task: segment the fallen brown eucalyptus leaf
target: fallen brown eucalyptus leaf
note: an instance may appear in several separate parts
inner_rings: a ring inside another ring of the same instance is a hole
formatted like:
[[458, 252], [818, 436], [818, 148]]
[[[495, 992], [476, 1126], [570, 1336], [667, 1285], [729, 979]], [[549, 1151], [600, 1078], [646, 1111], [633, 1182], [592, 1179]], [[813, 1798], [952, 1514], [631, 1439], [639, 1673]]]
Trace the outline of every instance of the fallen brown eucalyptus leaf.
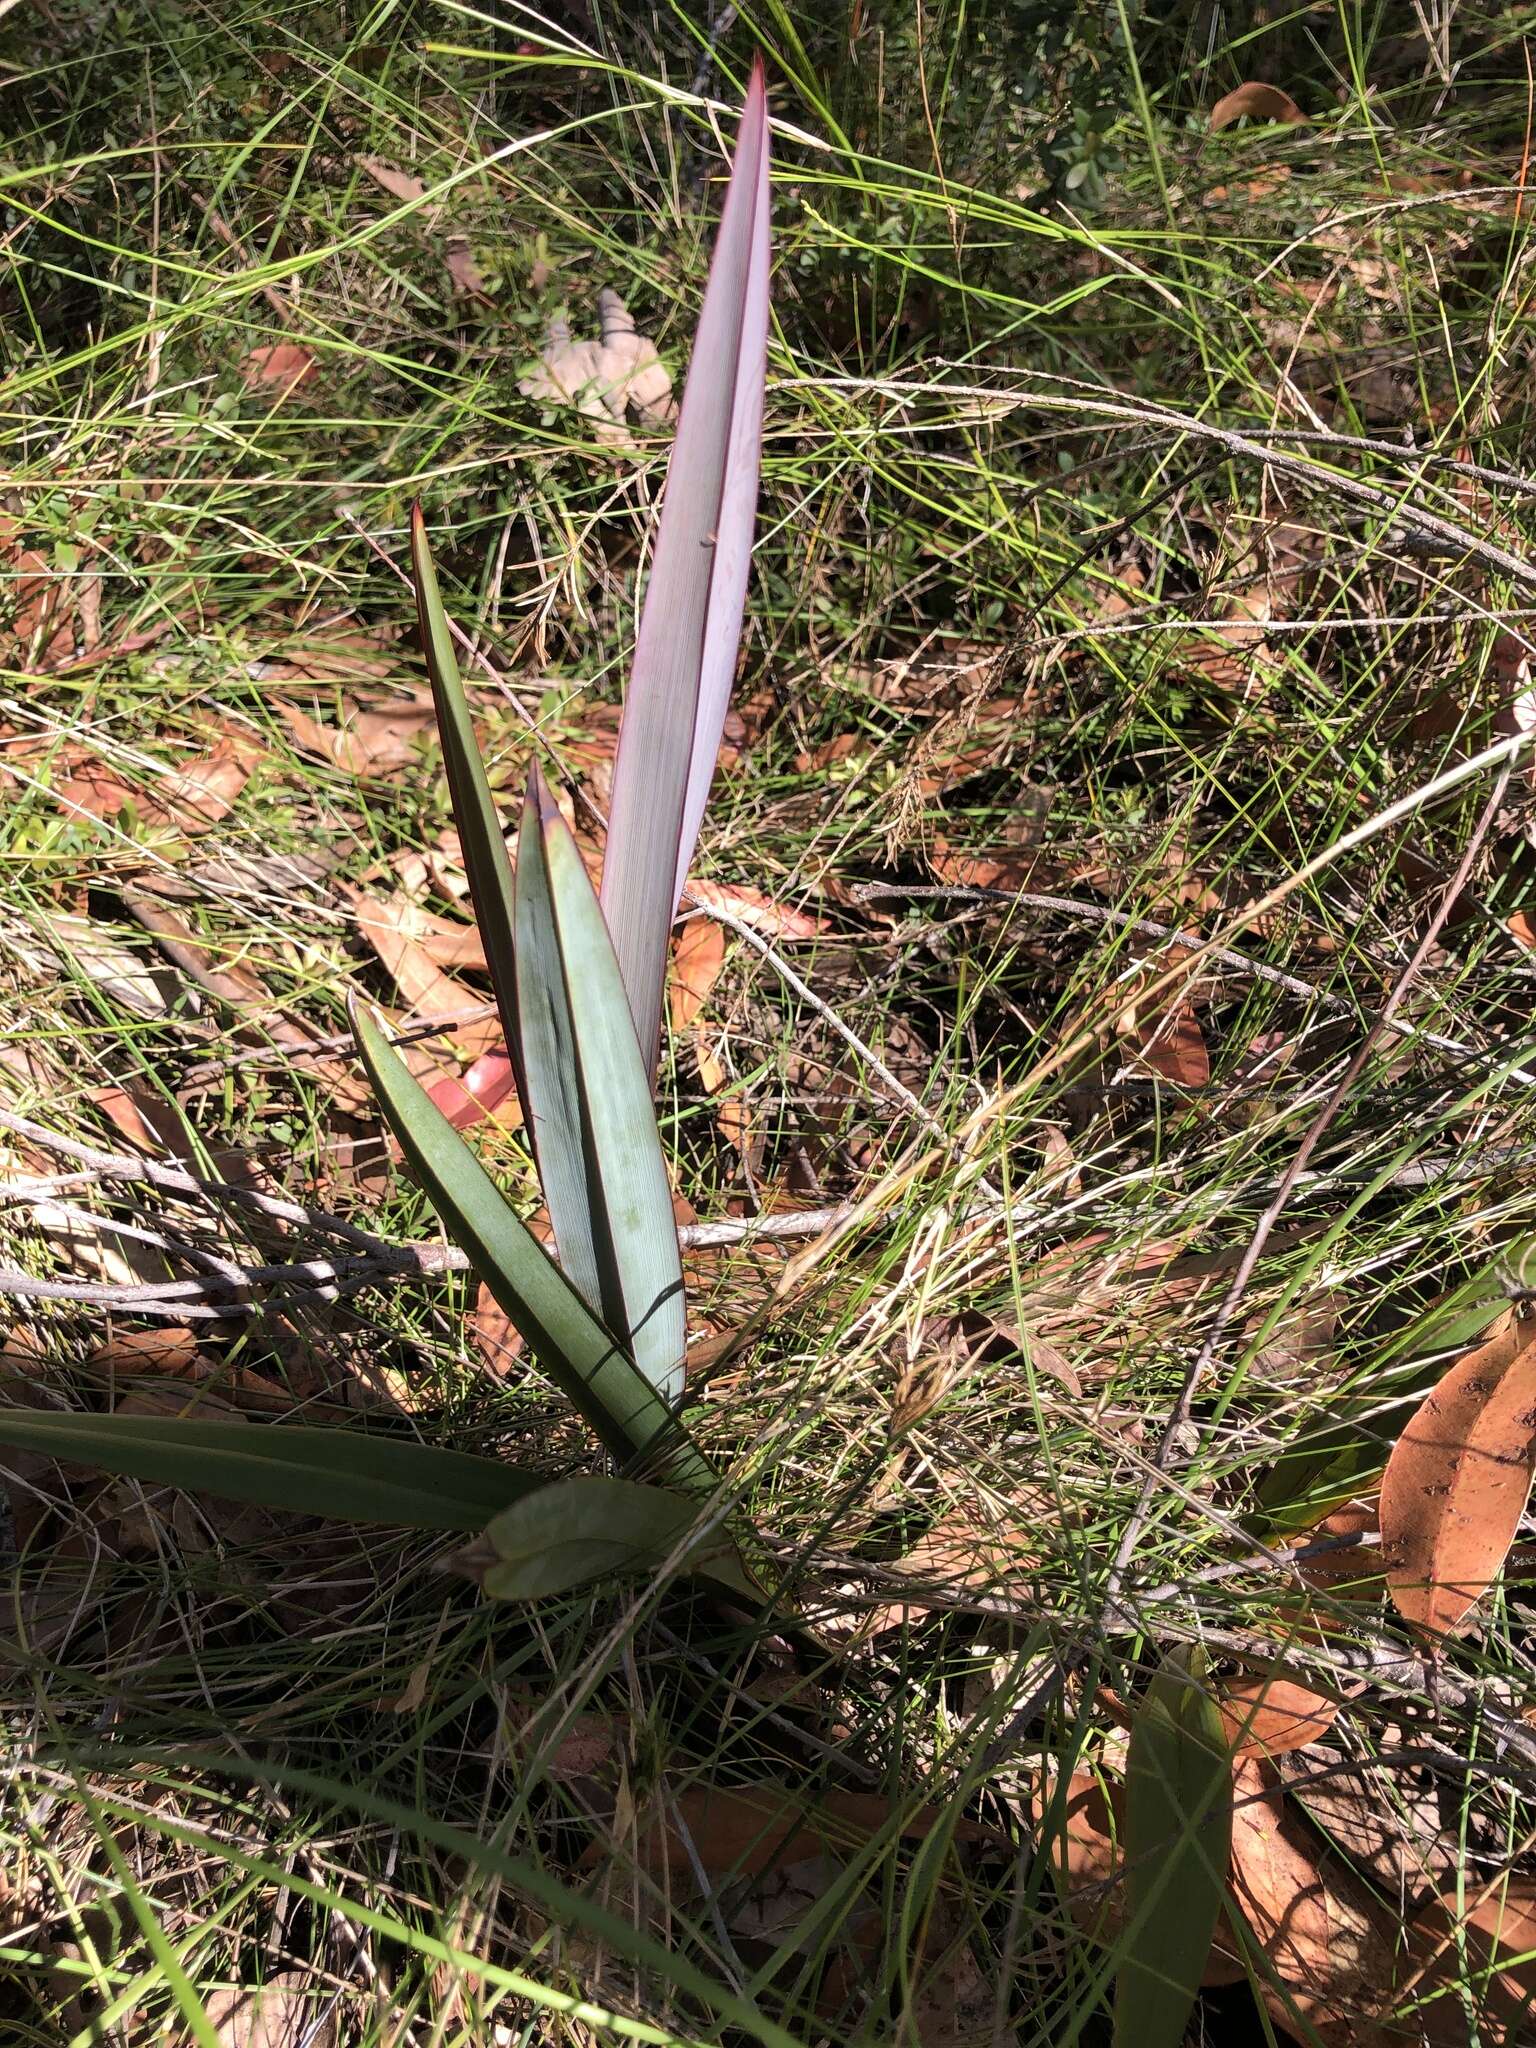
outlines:
[[[226, 1404], [243, 1414], [288, 1415], [300, 1405], [301, 1395], [248, 1365], [228, 1363], [204, 1353], [192, 1328], [167, 1324], [154, 1329], [118, 1332], [84, 1361], [84, 1370], [97, 1381], [132, 1383], [126, 1401], [147, 1390], [156, 1402]], [[308, 1397], [303, 1400], [306, 1421], [345, 1419], [346, 1409]], [[175, 1392], [178, 1383], [187, 1391]]]
[[1033, 810], [1017, 809], [1004, 826], [999, 840], [984, 847], [970, 849], [957, 847], [944, 835], [935, 835], [927, 861], [937, 879], [952, 886], [1012, 892], [1026, 889], [1033, 880], [1035, 887], [1047, 886], [1054, 877], [1042, 873], [1041, 820]]
[[258, 752], [254, 742], [242, 734], [224, 733], [208, 753], [188, 760], [154, 780], [147, 789], [132, 788], [101, 762], [85, 756], [57, 790], [57, 802], [70, 812], [87, 814], [101, 820], [114, 820], [128, 807], [142, 825], [175, 830], [190, 837], [209, 829], [226, 817], [250, 777]]
[[1211, 1078], [1211, 1065], [1203, 1033], [1192, 1006], [1185, 1001], [1172, 1006], [1136, 1048], [1139, 1059], [1161, 1078], [1181, 1087], [1198, 1088], [1207, 1086]]
[[523, 1356], [526, 1348], [523, 1339], [483, 1283], [478, 1288], [475, 1305], [468, 1319], [469, 1333], [487, 1369], [497, 1378], [503, 1378]]
[[1422, 1784], [1385, 1745], [1377, 1759], [1330, 1759], [1326, 1770], [1319, 1770], [1316, 1761], [1293, 1753], [1281, 1760], [1280, 1773], [1292, 1798], [1361, 1874], [1403, 1912], [1414, 1898], [1454, 1877], [1461, 1858], [1456, 1829], [1444, 1827], [1434, 1787]]
[[433, 731], [433, 714], [429, 692], [414, 692], [366, 704], [352, 697], [344, 701], [342, 726], [324, 725], [300, 706], [279, 697], [273, 706], [297, 746], [355, 777], [385, 775], [416, 760]]
[[434, 964], [446, 970], [485, 972], [488, 965], [483, 938], [474, 924], [444, 917], [423, 908], [418, 908], [417, 935], [422, 949]]
[[[1149, 1014], [1140, 1007], [1138, 983], [1145, 983], [1142, 976], [1129, 982], [1129, 999], [1113, 1021], [1116, 1032], [1128, 1042], [1140, 1062], [1161, 1078], [1177, 1086], [1195, 1088], [1208, 1086], [1211, 1076], [1210, 1055], [1188, 990], [1153, 1003]], [[1170, 946], [1167, 957], [1170, 964], [1189, 956], [1192, 950], [1181, 942]]]
[[[1066, 1788], [1064, 1808], [1055, 1816], [1055, 1826], [1046, 1847], [1057, 1888], [1075, 1924], [1094, 1941], [1108, 1948], [1118, 1943], [1126, 1921], [1123, 1876], [1124, 1786], [1082, 1769], [1073, 1773]], [[1202, 1981], [1209, 1988], [1242, 1981], [1246, 1973], [1224, 1917], [1219, 1923]], [[1041, 1781], [1031, 1801], [1036, 1826], [1045, 1825], [1053, 1780], [1048, 1774]]]
[[1340, 1600], [1371, 1601], [1379, 1597], [1382, 1587], [1380, 1545], [1358, 1544], [1340, 1540], [1379, 1534], [1379, 1508], [1375, 1495], [1343, 1503], [1295, 1538], [1302, 1547], [1339, 1540], [1341, 1547], [1297, 1560], [1296, 1570], [1307, 1586]]
[[484, 276], [476, 263], [467, 236], [453, 235], [447, 238], [444, 247], [444, 257], [453, 289], [464, 296], [488, 298]]
[[[1094, 1388], [1124, 1369], [1124, 1360], [1134, 1351], [1163, 1343], [1169, 1318], [1191, 1314], [1224, 1291], [1243, 1252], [1240, 1244], [1214, 1252], [1192, 1251], [1188, 1237], [1116, 1244], [1106, 1233], [1088, 1232], [1053, 1248], [1023, 1270], [1021, 1301], [1029, 1331], [1042, 1333], [1068, 1357], [1083, 1387]], [[1301, 1354], [1315, 1350], [1318, 1296], [1307, 1296], [1290, 1305], [1265, 1346], [1266, 1357], [1284, 1342]], [[1279, 1230], [1272, 1241], [1274, 1249], [1305, 1243], [1305, 1233]], [[1256, 1302], [1244, 1311], [1243, 1330], [1250, 1333], [1262, 1322], [1263, 1308]]]
[[241, 377], [248, 387], [269, 389], [279, 402], [313, 380], [318, 370], [316, 359], [309, 349], [298, 343], [282, 341], [254, 348], [241, 363]]
[[370, 155], [357, 158], [358, 166], [389, 195], [405, 204], [425, 199], [426, 187], [419, 178], [392, 165], [382, 158]]
[[275, 653], [261, 661], [261, 680], [273, 683], [299, 681], [337, 685], [377, 684], [395, 673], [398, 663], [393, 651], [401, 635], [399, 626], [378, 623], [363, 624], [353, 615], [343, 612], [302, 627], [296, 626], [278, 638]]
[[1028, 1555], [1022, 1543], [1011, 1545], [964, 1509], [959, 1509], [940, 1520], [914, 1543], [900, 1561], [901, 1574], [914, 1582], [914, 1598], [896, 1598], [865, 1611], [858, 1619], [855, 1639], [863, 1641], [890, 1629], [907, 1627], [923, 1622], [934, 1609], [918, 1590], [924, 1583], [951, 1594], [995, 1592], [1028, 1563]]
[[1396, 1973], [1397, 1919], [1288, 1804], [1272, 1763], [1249, 1757], [1235, 1766], [1232, 1850], [1232, 1896], [1273, 1970], [1273, 1982], [1260, 1980], [1260, 1996], [1275, 2022], [1293, 2033], [1311, 2031], [1329, 2048], [1401, 2048], [1402, 2036], [1381, 2026], [1378, 2016], [1389, 2004]]
[[1393, 1448], [1383, 1476], [1380, 1499], [1383, 1562], [1392, 1599], [1406, 1620], [1436, 1638], [1457, 1629], [1497, 1576], [1516, 1535], [1536, 1469], [1536, 1320], [1522, 1319], [1512, 1307], [1500, 1317], [1491, 1336], [1457, 1361], [1423, 1402]]
[[19, 523], [0, 512], [0, 565], [5, 575], [0, 587], [0, 645], [6, 645], [8, 658], [27, 668], [42, 668], [62, 660], [74, 651], [75, 642], [69, 597], [76, 579], [55, 570], [49, 556], [36, 549], [19, 547]]
[[[697, 1864], [711, 1880], [758, 1876], [771, 1868], [796, 1864], [823, 1853], [851, 1855], [890, 1824], [893, 1801], [881, 1794], [831, 1791], [809, 1801], [776, 1784], [733, 1787], [695, 1785], [660, 1795], [637, 1828], [635, 1858], [647, 1870], [692, 1878]], [[940, 1809], [925, 1806], [906, 1816], [899, 1826], [902, 1837], [922, 1839], [942, 1820]], [[582, 1853], [583, 1868], [605, 1864], [612, 1854], [608, 1843], [594, 1842]], [[969, 1842], [987, 1837], [988, 1831], [972, 1820], [959, 1822], [953, 1838]]]
[[689, 878], [688, 895], [703, 908], [723, 911], [767, 939], [786, 941], [810, 940], [825, 935], [829, 928], [823, 919], [779, 901], [750, 886], [723, 884], [715, 881]]
[[722, 969], [725, 956], [725, 928], [708, 916], [698, 915], [689, 919], [672, 942], [673, 970], [668, 990], [668, 1002], [671, 1025], [674, 1032], [681, 1035], [699, 1016]]
[[[1456, 1929], [1460, 1926], [1471, 1966], [1491, 1971], [1477, 1989], [1478, 2029], [1484, 2048], [1520, 2048], [1531, 2040], [1536, 2006], [1536, 1883], [1529, 1879], [1510, 1876], [1484, 1898], [1468, 1874], [1466, 1900], [1452, 1886], [1423, 1907], [1410, 1926], [1411, 1949], [1428, 1961], [1430, 1981], [1457, 1975]], [[1470, 2035], [1461, 2002], [1453, 1991], [1425, 2008], [1426, 2031], [1435, 2048], [1463, 2048]]]
[[1316, 1742], [1329, 1730], [1339, 1710], [1339, 1704], [1289, 1680], [1266, 1674], [1240, 1676], [1223, 1683], [1217, 1704], [1235, 1760], [1260, 1755], [1274, 1755]]
[[228, 733], [205, 755], [184, 764], [154, 786], [153, 807], [184, 832], [208, 829], [227, 815], [246, 784], [258, 754], [253, 742], [241, 735]]
[[195, 1333], [187, 1326], [165, 1325], [151, 1329], [119, 1332], [93, 1351], [87, 1363], [93, 1374], [111, 1376], [164, 1375], [175, 1378], [196, 1378], [205, 1367]]
[[277, 1974], [262, 1983], [214, 1990], [205, 1995], [204, 2009], [221, 2048], [335, 2048], [340, 2038], [340, 2016], [333, 1992], [323, 1984], [317, 1989], [309, 1972], [291, 1971]]
[[129, 1144], [151, 1156], [173, 1148], [184, 1135], [176, 1118], [168, 1113], [162, 1099], [134, 1082], [125, 1087], [108, 1087], [91, 1091], [87, 1099], [106, 1116], [115, 1129]]
[[120, 941], [95, 920], [70, 914], [53, 916], [46, 931], [66, 966], [100, 989], [114, 1003], [144, 1018], [166, 1017], [181, 991], [176, 976], [146, 959], [141, 951]]
[[446, 1032], [463, 1050], [478, 1056], [501, 1044], [501, 1025], [494, 1015], [464, 1016], [475, 1004], [475, 993], [443, 974], [419, 940], [424, 914], [403, 889], [384, 897], [376, 897], [350, 886], [345, 890], [355, 908], [359, 929], [395, 981], [411, 1013], [421, 1019], [453, 1019]]
[[1212, 131], [1223, 129], [1242, 117], [1291, 125], [1304, 123], [1308, 118], [1289, 94], [1271, 84], [1255, 81], [1243, 83], [1219, 99], [1211, 111], [1209, 126]]

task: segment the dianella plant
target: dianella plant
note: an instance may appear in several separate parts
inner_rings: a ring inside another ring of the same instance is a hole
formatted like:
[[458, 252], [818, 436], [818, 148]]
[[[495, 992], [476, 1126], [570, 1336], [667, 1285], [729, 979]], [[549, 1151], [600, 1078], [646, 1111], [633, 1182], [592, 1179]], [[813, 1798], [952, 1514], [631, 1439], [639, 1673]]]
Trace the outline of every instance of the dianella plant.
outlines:
[[549, 1257], [470, 1147], [413, 1077], [366, 1006], [353, 1002], [353, 1031], [384, 1116], [450, 1236], [613, 1462], [613, 1473], [548, 1482], [487, 1458], [353, 1431], [150, 1416], [0, 1412], [0, 1441], [102, 1466], [119, 1474], [354, 1520], [479, 1532], [473, 1554], [486, 1591], [508, 1599], [544, 1596], [610, 1573], [670, 1563], [754, 1595], [759, 1584], [718, 1504], [722, 1481], [681, 1423], [686, 1310], [670, 1183], [653, 1103], [668, 937], [699, 834], [737, 660], [758, 490], [768, 307], [769, 169], [764, 79], [753, 70], [673, 448], [617, 753], [600, 901], [539, 769], [531, 772], [511, 860], [485, 775], [419, 508], [411, 521], [412, 570], [446, 771], [475, 909], [558, 1257]]

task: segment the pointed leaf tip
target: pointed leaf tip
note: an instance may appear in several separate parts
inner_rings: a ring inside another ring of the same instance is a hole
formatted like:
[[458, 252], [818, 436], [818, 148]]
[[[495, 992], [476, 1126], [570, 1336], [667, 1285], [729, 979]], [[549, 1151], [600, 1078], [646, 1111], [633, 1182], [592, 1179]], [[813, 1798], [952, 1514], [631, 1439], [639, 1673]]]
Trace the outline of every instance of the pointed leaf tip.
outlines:
[[515, 977], [513, 969], [514, 915], [511, 867], [454, 651], [450, 625], [442, 603], [421, 505], [416, 503], [411, 513], [411, 563], [421, 636], [428, 669], [445, 772], [475, 914], [517, 1086], [522, 1093]]
[[556, 799], [539, 764], [534, 761], [530, 766], [525, 800], [530, 807], [542, 833], [547, 836], [553, 818], [564, 822]]
[[616, 759], [602, 897], [644, 1057], [655, 1066], [669, 928], [690, 865], [711, 781], [738, 656], [758, 494], [768, 315], [769, 173], [765, 86], [759, 65], [749, 88], [681, 407]]

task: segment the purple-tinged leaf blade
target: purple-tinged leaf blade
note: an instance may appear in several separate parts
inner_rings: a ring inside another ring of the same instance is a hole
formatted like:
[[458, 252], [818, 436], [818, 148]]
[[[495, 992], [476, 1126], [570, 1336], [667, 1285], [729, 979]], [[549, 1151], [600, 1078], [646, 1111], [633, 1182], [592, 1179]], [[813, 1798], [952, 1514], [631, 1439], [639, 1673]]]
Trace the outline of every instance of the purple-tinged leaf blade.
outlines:
[[645, 1061], [655, 1066], [669, 929], [690, 864], [714, 768], [737, 661], [758, 491], [768, 309], [769, 177], [766, 94], [760, 65], [750, 85], [684, 393], [620, 735], [601, 894]]

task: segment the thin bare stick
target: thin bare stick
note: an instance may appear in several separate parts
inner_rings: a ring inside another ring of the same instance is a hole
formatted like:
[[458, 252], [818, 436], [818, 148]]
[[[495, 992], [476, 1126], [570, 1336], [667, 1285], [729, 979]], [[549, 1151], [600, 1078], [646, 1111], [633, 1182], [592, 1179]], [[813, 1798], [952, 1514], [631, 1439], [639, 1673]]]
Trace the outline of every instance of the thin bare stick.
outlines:
[[[34, 1276], [19, 1269], [0, 1267], [0, 1297], [76, 1302], [139, 1315], [228, 1319], [252, 1315], [259, 1306], [240, 1296], [256, 1288], [290, 1288], [323, 1300], [384, 1280], [439, 1277], [469, 1271], [470, 1261], [458, 1247], [439, 1240], [394, 1244], [374, 1239], [375, 1249], [366, 1253], [253, 1265], [218, 1260], [216, 1271], [185, 1278], [140, 1283], [87, 1281]], [[841, 1213], [836, 1207], [681, 1226], [677, 1235], [684, 1250], [720, 1248], [814, 1236]], [[212, 1260], [216, 1256], [133, 1227], [79, 1211], [79, 1219], [95, 1228], [134, 1236], [188, 1257]], [[17, 1192], [36, 1198], [42, 1190], [23, 1189]]]

